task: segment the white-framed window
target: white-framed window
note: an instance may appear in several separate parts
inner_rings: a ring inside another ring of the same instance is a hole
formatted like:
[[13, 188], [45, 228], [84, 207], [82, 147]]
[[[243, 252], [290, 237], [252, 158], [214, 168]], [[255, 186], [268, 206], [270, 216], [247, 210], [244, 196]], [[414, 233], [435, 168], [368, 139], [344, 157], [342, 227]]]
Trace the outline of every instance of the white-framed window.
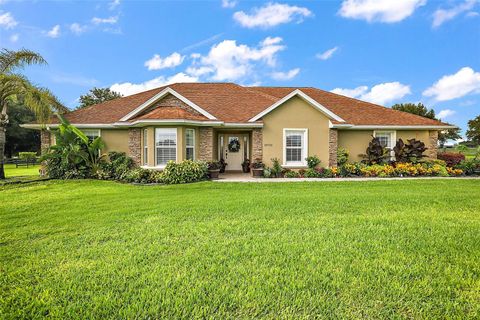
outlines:
[[395, 154], [394, 153], [393, 149], [396, 143], [396, 131], [374, 131], [374, 137], [378, 138], [380, 142], [381, 145], [385, 148], [391, 149], [390, 150], [390, 155], [393, 161], [393, 159]]
[[85, 134], [90, 141], [92, 141], [98, 137], [100, 137], [100, 129], [82, 129], [81, 131]]
[[165, 166], [169, 160], [176, 161], [177, 147], [177, 128], [155, 128], [155, 144], [156, 162], [156, 166]]
[[306, 166], [306, 158], [308, 154], [308, 129], [284, 129], [283, 149], [284, 161], [284, 166]]
[[144, 165], [148, 165], [148, 129], [144, 129], [143, 132], [143, 161]]
[[185, 134], [186, 158], [188, 160], [194, 160], [195, 158], [195, 130], [193, 129], [186, 129]]

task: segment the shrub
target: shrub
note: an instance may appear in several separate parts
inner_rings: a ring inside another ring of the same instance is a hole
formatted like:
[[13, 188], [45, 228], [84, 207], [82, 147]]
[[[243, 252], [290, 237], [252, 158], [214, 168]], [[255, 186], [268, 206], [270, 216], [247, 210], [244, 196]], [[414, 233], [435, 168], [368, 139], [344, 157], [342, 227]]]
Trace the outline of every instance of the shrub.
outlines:
[[263, 169], [265, 166], [261, 160], [260, 159], [256, 159], [255, 162], [253, 162], [251, 166], [252, 166], [253, 169]]
[[271, 159], [272, 163], [271, 173], [272, 177], [277, 177], [277, 178], [281, 176], [282, 172], [282, 168], [281, 166], [278, 158], [273, 158]]
[[125, 180], [126, 175], [128, 174], [131, 169], [135, 167], [135, 164], [132, 158], [128, 157], [124, 152], [109, 152], [107, 158], [108, 156], [108, 161], [103, 162], [100, 164], [100, 168], [97, 174], [97, 178], [107, 180], [111, 179], [114, 180]]
[[362, 161], [370, 165], [384, 163], [389, 156], [389, 150], [381, 145], [380, 141], [378, 138], [374, 137], [369, 144], [369, 145], [366, 150], [366, 154], [362, 156], [364, 157], [364, 160]]
[[212, 161], [207, 163], [207, 169], [210, 170], [221, 170], [223, 165], [221, 162]]
[[445, 161], [447, 166], [450, 167], [454, 167], [459, 164], [463, 161], [465, 160], [465, 155], [461, 153], [443, 152], [444, 153], [439, 153], [437, 156], [438, 159], [443, 160]]
[[314, 169], [319, 165], [321, 161], [318, 157], [319, 156], [314, 155], [306, 158], [308, 168], [313, 169]]
[[284, 173], [284, 175], [285, 178], [299, 178], [300, 176], [301, 175], [297, 172], [292, 170], [290, 170]]
[[303, 176], [307, 178], [316, 178], [320, 177], [320, 175], [319, 171], [313, 168], [308, 168], [305, 172]]
[[480, 170], [480, 159], [474, 159], [476, 158], [469, 160], [464, 160], [454, 168], [459, 169], [461, 170], [467, 175], [472, 175], [478, 173]]
[[36, 158], [36, 152], [19, 152], [19, 154], [18, 154], [20, 159], [26, 161], [30, 163], [34, 161]]
[[208, 166], [205, 162], [189, 160], [186, 160], [179, 163], [176, 163], [172, 161], [168, 162], [162, 173], [160, 178], [163, 183], [168, 184], [179, 184], [195, 182], [200, 181], [206, 179], [208, 170]]
[[267, 167], [263, 168], [263, 176], [266, 178], [272, 178], [273, 176], [272, 177], [272, 172], [271, 168]]
[[125, 177], [125, 181], [135, 183], [140, 183], [144, 184], [153, 183], [157, 183], [161, 182], [161, 172], [155, 170], [145, 169], [138, 167], [131, 170], [127, 173]]
[[337, 151], [337, 166], [340, 167], [347, 163], [349, 156], [349, 152], [344, 148], [338, 148]]

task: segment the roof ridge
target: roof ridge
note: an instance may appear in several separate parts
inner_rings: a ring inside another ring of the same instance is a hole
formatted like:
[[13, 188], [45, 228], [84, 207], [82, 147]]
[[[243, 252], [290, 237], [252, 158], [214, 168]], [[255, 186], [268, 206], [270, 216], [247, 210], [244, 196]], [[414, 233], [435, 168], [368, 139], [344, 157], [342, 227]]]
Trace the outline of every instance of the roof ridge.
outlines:
[[238, 86], [251, 92], [256, 92], [254, 93], [259, 94], [272, 101], [273, 102], [275, 102], [279, 100], [279, 99], [264, 92], [262, 92], [258, 90], [252, 89], [253, 87], [242, 86], [238, 85]]

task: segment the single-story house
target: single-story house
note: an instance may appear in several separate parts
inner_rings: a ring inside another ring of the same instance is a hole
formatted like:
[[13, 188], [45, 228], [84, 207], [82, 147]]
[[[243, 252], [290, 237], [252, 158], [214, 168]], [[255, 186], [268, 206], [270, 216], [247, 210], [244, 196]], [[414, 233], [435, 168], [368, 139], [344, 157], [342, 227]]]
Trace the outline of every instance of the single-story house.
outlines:
[[[393, 147], [399, 138], [406, 139], [415, 138], [425, 143], [428, 148], [426, 154], [431, 158], [436, 158], [438, 131], [453, 127], [442, 122], [403, 112], [311, 87], [247, 87], [231, 83], [176, 83], [77, 110], [65, 114], [66, 119], [92, 137], [101, 136], [106, 146], [105, 151], [124, 151], [141, 166], [161, 169], [169, 160], [178, 161], [189, 159], [212, 161], [223, 159], [228, 164], [227, 170], [241, 170], [242, 163], [246, 158], [253, 162], [258, 159], [271, 166], [271, 158], [278, 158], [283, 167], [302, 168], [306, 167], [305, 157], [317, 154], [323, 166], [337, 166], [337, 148], [345, 148], [350, 154], [349, 161], [360, 161], [372, 137], [378, 137], [386, 147]], [[43, 151], [55, 142], [50, 130], [42, 130], [41, 141]], [[46, 126], [53, 130], [58, 124], [58, 120], [54, 120]], [[37, 128], [41, 126], [31, 124], [26, 127]]]

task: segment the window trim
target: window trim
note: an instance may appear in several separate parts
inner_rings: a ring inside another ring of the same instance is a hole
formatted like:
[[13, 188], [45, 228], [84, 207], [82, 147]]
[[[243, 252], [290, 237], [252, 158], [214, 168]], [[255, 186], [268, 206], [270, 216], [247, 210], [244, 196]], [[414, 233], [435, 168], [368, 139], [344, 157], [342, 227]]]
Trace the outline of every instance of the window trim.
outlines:
[[395, 160], [395, 153], [393, 150], [393, 149], [395, 146], [397, 139], [396, 134], [397, 136], [397, 134], [396, 130], [374, 130], [373, 135], [376, 138], [378, 134], [390, 134], [391, 140], [390, 146], [387, 147], [385, 147], [390, 149], [390, 158], [391, 160]]
[[178, 128], [166, 127], [156, 127], [154, 131], [154, 145], [155, 151], [154, 149], [155, 159], [154, 164], [155, 164], [154, 168], [165, 168], [166, 164], [158, 164], [157, 161], [157, 135], [156, 133], [158, 129], [169, 130], [175, 131], [175, 144], [176, 142], [175, 149], [175, 159], [174, 161], [176, 162], [178, 158]]
[[148, 129], [146, 128], [144, 129], [143, 130], [143, 162], [145, 166], [148, 166]]
[[[292, 167], [296, 168], [301, 167], [307, 167], [307, 164], [305, 158], [308, 157], [308, 142], [309, 144], [308, 135], [308, 128], [283, 128], [283, 162], [282, 166], [285, 167]], [[287, 162], [286, 157], [286, 143], [287, 131], [303, 131], [303, 139], [304, 144], [302, 150], [303, 154], [302, 155], [302, 161], [298, 162]]]
[[101, 137], [101, 129], [93, 129], [87, 128], [83, 128], [79, 130], [81, 131], [86, 135], [88, 135], [84, 132], [87, 131], [93, 131], [91, 132], [96, 131], [97, 133], [97, 137]]
[[[196, 142], [195, 135], [196, 133], [194, 128], [186, 128], [185, 131], [185, 160], [187, 160], [187, 148], [192, 148], [193, 150], [193, 158], [190, 160], [196, 160], [196, 158], [195, 154], [196, 150], [195, 146]], [[187, 146], [187, 132], [190, 131], [192, 132], [192, 137], [193, 145], [189, 146], [188, 144]]]

